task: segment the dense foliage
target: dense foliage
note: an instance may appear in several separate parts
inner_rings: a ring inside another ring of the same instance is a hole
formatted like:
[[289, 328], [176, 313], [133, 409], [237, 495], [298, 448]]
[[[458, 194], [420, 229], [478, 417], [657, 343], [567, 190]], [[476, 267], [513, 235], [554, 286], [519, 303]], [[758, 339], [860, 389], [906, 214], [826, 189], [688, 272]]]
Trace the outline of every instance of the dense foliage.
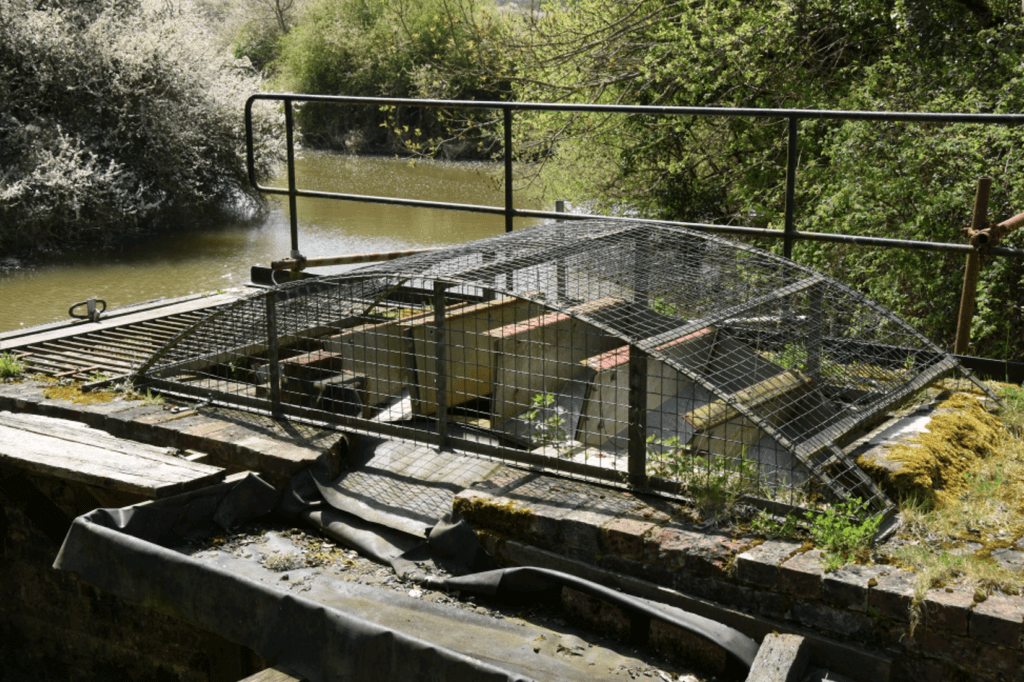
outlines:
[[[284, 90], [322, 94], [340, 94], [353, 96], [494, 99], [497, 86], [485, 71], [489, 61], [483, 48], [495, 44], [504, 24], [478, 0], [462, 0], [453, 4], [446, 0], [310, 0], [297, 26], [280, 42], [279, 85]], [[458, 133], [473, 130], [472, 122], [442, 110], [418, 108], [397, 110], [372, 107], [336, 107], [305, 105], [298, 116], [308, 144], [358, 151], [438, 152], [451, 156], [465, 156], [467, 152], [483, 153], [484, 140], [476, 134], [458, 141]]]
[[[576, 0], [547, 6], [550, 11], [519, 14], [519, 27], [504, 33], [503, 60], [517, 99], [530, 100], [728, 107], [768, 107], [910, 111], [1018, 112], [1024, 109], [1024, 25], [1021, 3], [1008, 0], [709, 0], [694, 3], [669, 0]], [[785, 120], [643, 116], [633, 117], [546, 113], [519, 117], [518, 142], [526, 160], [545, 159], [537, 178], [552, 197], [587, 200], [604, 211], [628, 210], [652, 217], [782, 228], [787, 126]], [[1024, 210], [1024, 168], [1018, 163], [1024, 132], [1010, 127], [803, 121], [800, 128], [797, 229], [963, 243], [961, 228], [969, 224], [976, 178], [994, 177], [990, 217], [999, 221]], [[849, 283], [892, 308], [939, 344], [952, 347], [964, 257], [801, 243], [795, 256]], [[972, 353], [1018, 358], [1024, 350], [1024, 262], [990, 258], [982, 272]], [[1024, 245], [1024, 235], [1015, 234], [1005, 244]]]
[[[276, 90], [348, 95], [740, 107], [786, 107], [910, 111], [1019, 112], [1024, 108], [1024, 18], [1018, 0], [555, 0], [536, 6], [487, 0], [201, 0], [204, 20], [179, 0], [0, 0], [0, 247], [30, 247], [94, 235], [115, 238], [179, 211], [198, 212], [258, 202], [246, 183], [240, 158], [242, 100], [259, 85], [247, 63], [273, 76]], [[782, 228], [786, 121], [774, 119], [544, 114], [516, 115], [516, 146], [524, 178], [549, 197], [589, 203], [592, 209], [671, 219]], [[978, 176], [994, 177], [990, 217], [999, 221], [1024, 209], [1023, 131], [1008, 127], [801, 121], [797, 229], [950, 242], [962, 241]], [[803, 242], [794, 255], [888, 305], [940, 345], [952, 346], [964, 257]], [[435, 109], [303, 106], [297, 111], [305, 143], [355, 151], [486, 156], [500, 149], [492, 112], [466, 114]], [[991, 257], [982, 269], [972, 353], [1012, 358], [1024, 354], [1024, 262]], [[231, 26], [229, 41], [240, 62], [223, 55], [205, 28]], [[257, 143], [278, 118], [267, 107], [258, 121]], [[1024, 246], [1019, 232], [1005, 243]], [[273, 159], [269, 146], [256, 158]]]
[[[259, 87], [258, 79], [242, 71], [235, 60], [212, 51], [210, 39], [188, 5], [163, 1], [150, 9], [136, 0], [44, 0], [30, 4], [19, 0], [0, 0], [0, 250], [43, 248], [79, 241], [110, 242], [186, 215], [191, 222], [208, 213], [251, 212], [262, 202], [249, 185], [244, 166], [244, 127], [242, 113], [245, 98]], [[272, 115], [257, 118], [257, 141], [263, 148], [260, 158], [271, 160], [276, 156], [267, 133], [278, 124]]]

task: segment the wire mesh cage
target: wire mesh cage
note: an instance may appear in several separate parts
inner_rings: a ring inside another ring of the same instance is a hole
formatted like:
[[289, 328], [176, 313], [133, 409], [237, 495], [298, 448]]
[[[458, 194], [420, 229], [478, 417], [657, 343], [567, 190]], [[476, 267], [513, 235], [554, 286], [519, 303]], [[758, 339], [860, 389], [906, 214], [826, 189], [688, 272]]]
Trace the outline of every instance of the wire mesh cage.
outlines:
[[959, 367], [954, 359], [883, 308], [845, 286], [800, 265], [755, 248], [680, 227], [641, 222], [596, 220], [541, 225], [483, 240], [366, 267], [347, 274], [285, 283], [216, 311], [166, 345], [140, 368], [137, 379], [158, 389], [382, 435], [436, 444], [579, 476], [675, 491], [726, 489], [751, 498], [803, 505], [815, 497], [865, 500], [874, 512], [892, 508], [884, 493], [842, 451], [840, 443], [879, 414]]

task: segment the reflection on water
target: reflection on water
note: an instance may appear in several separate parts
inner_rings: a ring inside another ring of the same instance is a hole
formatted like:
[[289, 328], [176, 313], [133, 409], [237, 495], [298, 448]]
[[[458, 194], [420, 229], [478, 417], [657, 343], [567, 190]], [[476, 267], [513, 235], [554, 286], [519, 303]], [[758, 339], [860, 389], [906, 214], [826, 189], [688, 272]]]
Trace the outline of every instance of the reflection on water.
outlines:
[[[105, 300], [110, 308], [147, 300], [229, 287], [248, 281], [250, 266], [288, 257], [290, 245], [286, 198], [273, 197], [269, 214], [262, 221], [225, 224], [201, 228], [185, 226], [173, 234], [156, 235], [118, 251], [98, 253], [70, 252], [28, 263], [0, 258], [0, 332], [65, 318], [70, 304], [94, 296]], [[299, 249], [306, 258], [430, 247], [460, 243], [501, 233], [504, 228], [504, 217], [460, 212], [322, 200], [299, 200]], [[494, 179], [495, 165], [416, 161], [414, 165], [405, 160], [374, 157], [350, 157], [307, 151], [295, 161], [297, 186], [304, 189], [498, 206], [503, 204], [503, 191]], [[267, 181], [267, 185], [286, 186], [285, 176]], [[517, 228], [533, 224], [532, 220], [516, 221]], [[316, 272], [341, 272], [345, 266]], [[519, 208], [540, 208], [523, 202]]]

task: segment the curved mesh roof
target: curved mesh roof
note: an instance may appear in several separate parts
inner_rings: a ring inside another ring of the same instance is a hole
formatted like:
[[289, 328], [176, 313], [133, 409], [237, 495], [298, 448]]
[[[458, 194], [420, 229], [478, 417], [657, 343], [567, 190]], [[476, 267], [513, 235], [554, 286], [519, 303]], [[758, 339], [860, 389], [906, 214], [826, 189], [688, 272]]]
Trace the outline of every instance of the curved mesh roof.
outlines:
[[138, 373], [159, 387], [252, 408], [329, 421], [365, 431], [430, 440], [448, 436], [455, 445], [578, 475], [643, 476], [687, 490], [724, 481], [753, 496], [799, 502], [816, 493], [868, 499], [880, 511], [891, 504], [837, 444], [883, 411], [958, 367], [955, 360], [884, 308], [833, 279], [759, 249], [684, 228], [641, 222], [595, 220], [547, 224], [368, 267], [346, 274], [284, 284], [212, 314], [152, 357]]

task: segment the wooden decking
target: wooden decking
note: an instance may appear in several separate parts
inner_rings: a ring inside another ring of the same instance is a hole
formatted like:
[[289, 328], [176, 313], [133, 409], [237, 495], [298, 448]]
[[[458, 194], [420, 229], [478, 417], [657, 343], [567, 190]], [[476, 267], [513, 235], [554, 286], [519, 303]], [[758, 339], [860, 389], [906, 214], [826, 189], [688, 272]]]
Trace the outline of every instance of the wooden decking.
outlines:
[[199, 488], [221, 481], [225, 474], [224, 469], [173, 456], [171, 450], [116, 437], [78, 422], [37, 415], [0, 412], [0, 461], [31, 473], [42, 474], [99, 488], [134, 494], [149, 499], [164, 497]]
[[12, 353], [33, 372], [60, 378], [68, 377], [78, 380], [125, 376], [166, 343], [214, 309], [231, 303], [254, 290], [248, 287], [240, 287], [224, 293], [191, 296], [160, 300], [110, 311], [97, 322], [71, 319], [26, 330], [16, 330], [0, 333], [0, 353]]

